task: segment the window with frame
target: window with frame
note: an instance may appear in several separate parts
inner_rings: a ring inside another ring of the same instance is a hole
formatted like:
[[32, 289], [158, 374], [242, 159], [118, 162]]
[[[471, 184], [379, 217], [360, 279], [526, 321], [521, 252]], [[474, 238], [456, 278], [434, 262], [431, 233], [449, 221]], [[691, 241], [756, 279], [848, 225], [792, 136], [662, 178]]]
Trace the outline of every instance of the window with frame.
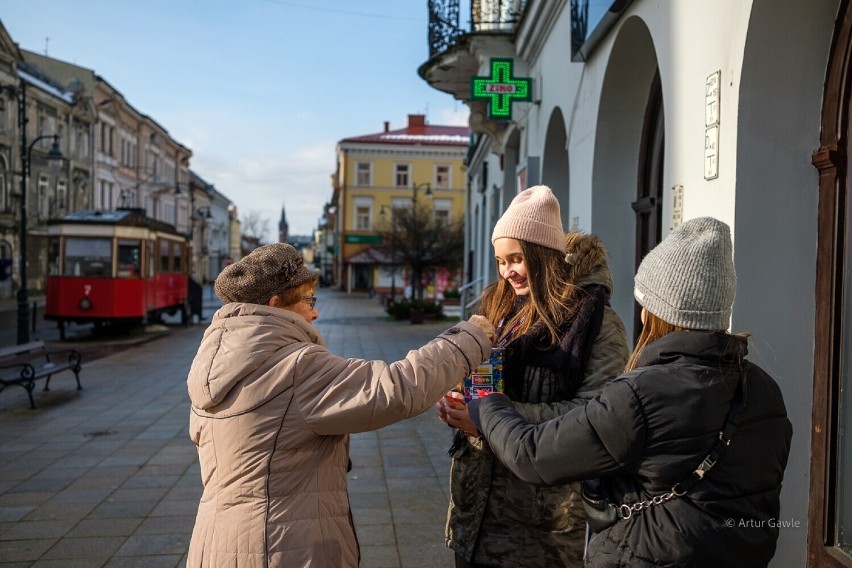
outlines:
[[103, 154], [112, 157], [113, 155], [113, 141], [114, 127], [106, 122], [101, 122], [100, 135], [100, 149]]
[[434, 222], [438, 225], [442, 225], [446, 226], [450, 224], [451, 216], [452, 202], [450, 199], [440, 198], [436, 198], [432, 200], [433, 202], [433, 216]]
[[167, 273], [171, 271], [171, 242], [162, 238], [159, 242], [159, 273]]
[[97, 204], [98, 208], [104, 210], [108, 210], [112, 208], [113, 200], [113, 183], [105, 180], [100, 180], [99, 183], [100, 186], [97, 198], [98, 203]]
[[112, 264], [112, 238], [94, 238], [68, 237], [65, 242], [65, 258], [63, 274], [67, 276], [110, 277]]
[[79, 159], [86, 159], [90, 156], [88, 152], [89, 134], [85, 125], [81, 123], [75, 123], [74, 134], [72, 142], [73, 146], [72, 155]]
[[141, 240], [119, 239], [118, 244], [118, 259], [117, 276], [120, 278], [137, 278], [141, 276], [142, 248]]
[[412, 207], [412, 199], [405, 197], [393, 197], [392, 200], [392, 213], [395, 215], [401, 214], [405, 214], [405, 212], [410, 211]]
[[355, 230], [365, 231], [372, 229], [372, 221], [373, 197], [356, 197], [354, 202], [355, 216]]
[[410, 164], [395, 164], [394, 169], [394, 183], [396, 187], [403, 187], [407, 188], [410, 187]]
[[0, 94], [0, 132], [6, 133], [10, 132], [11, 128], [10, 107], [14, 108], [14, 99], [11, 97], [6, 97]]
[[42, 218], [48, 218], [50, 213], [49, 209], [50, 205], [49, 190], [49, 176], [46, 174], [40, 174], [38, 178], [38, 186], [37, 190], [38, 202], [38, 215]]
[[372, 185], [372, 164], [369, 162], [358, 162], [356, 165], [356, 186], [367, 187]]
[[434, 167], [434, 187], [437, 189], [451, 189], [451, 169], [450, 165], [444, 164], [436, 164]]
[[53, 214], [56, 216], [63, 216], [68, 207], [67, 198], [67, 183], [64, 178], [57, 180], [55, 201], [53, 209]]
[[48, 238], [47, 258], [48, 276], [60, 276], [60, 238], [57, 236], [52, 236]]

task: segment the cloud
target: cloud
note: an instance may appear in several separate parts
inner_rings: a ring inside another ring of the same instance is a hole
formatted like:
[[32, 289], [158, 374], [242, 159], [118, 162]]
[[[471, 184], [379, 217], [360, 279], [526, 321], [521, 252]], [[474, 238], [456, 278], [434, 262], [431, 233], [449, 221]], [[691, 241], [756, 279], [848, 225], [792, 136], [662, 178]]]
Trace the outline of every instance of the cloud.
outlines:
[[291, 235], [308, 235], [312, 234], [323, 211], [323, 207], [332, 195], [331, 176], [335, 166], [334, 150], [336, 142], [324, 140], [313, 142], [292, 152], [233, 155], [226, 161], [215, 156], [199, 153], [193, 157], [193, 170], [203, 172], [202, 176], [236, 204], [241, 217], [251, 211], [257, 211], [274, 229], [275, 234], [267, 236], [274, 241], [277, 237], [277, 228], [283, 206]]
[[[211, 138], [210, 132], [187, 127], [187, 143], [194, 151], [190, 168], [236, 204], [240, 217], [251, 211], [257, 211], [263, 219], [268, 220], [273, 233], [266, 238], [277, 240], [277, 228], [283, 206], [291, 235], [311, 235], [316, 228], [324, 206], [332, 196], [331, 176], [336, 168], [335, 146], [338, 140], [371, 132], [340, 132], [338, 139], [297, 139], [295, 149], [277, 148], [257, 143], [250, 133], [256, 133], [258, 129], [225, 128], [215, 131]], [[437, 107], [429, 111], [429, 124], [467, 126], [469, 108], [458, 101], [453, 105]], [[311, 112], [299, 112], [293, 122], [311, 121]], [[263, 140], [276, 140], [271, 136], [262, 136]], [[228, 122], [225, 115], [221, 120]]]

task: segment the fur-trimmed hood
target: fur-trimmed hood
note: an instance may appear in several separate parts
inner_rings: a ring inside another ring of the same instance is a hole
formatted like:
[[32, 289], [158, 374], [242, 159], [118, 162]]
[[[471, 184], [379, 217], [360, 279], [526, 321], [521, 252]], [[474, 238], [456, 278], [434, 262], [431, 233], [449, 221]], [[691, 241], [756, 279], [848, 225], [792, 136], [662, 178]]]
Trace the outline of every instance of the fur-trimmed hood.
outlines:
[[575, 284], [581, 287], [596, 284], [605, 286], [612, 295], [613, 289], [612, 276], [607, 261], [608, 253], [599, 238], [595, 235], [586, 234], [581, 232], [567, 232], [565, 236], [565, 242], [566, 260], [572, 265]]

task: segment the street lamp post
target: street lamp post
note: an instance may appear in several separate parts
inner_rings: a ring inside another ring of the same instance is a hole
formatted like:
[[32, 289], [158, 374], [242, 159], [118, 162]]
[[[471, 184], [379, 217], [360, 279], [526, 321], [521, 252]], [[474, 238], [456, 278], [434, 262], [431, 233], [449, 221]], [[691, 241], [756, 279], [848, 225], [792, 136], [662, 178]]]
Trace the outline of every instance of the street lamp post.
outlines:
[[21, 78], [19, 88], [13, 91], [18, 103], [18, 125], [20, 133], [20, 148], [21, 170], [20, 189], [21, 193], [19, 205], [20, 222], [19, 231], [19, 277], [20, 281], [17, 296], [17, 344], [28, 343], [30, 339], [29, 330], [29, 304], [27, 284], [27, 186], [30, 173], [31, 155], [34, 145], [44, 139], [53, 138], [53, 143], [47, 155], [47, 159], [52, 162], [60, 162], [64, 158], [59, 147], [59, 137], [55, 135], [44, 135], [36, 137], [30, 144], [27, 143], [26, 128], [28, 120], [26, 116], [26, 82]]

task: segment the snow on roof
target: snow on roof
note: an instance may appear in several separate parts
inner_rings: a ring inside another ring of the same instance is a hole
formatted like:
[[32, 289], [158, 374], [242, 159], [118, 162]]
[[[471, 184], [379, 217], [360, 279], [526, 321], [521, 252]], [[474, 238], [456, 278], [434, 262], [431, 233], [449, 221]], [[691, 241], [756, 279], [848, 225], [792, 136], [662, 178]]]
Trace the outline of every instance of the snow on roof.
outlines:
[[470, 137], [462, 135], [427, 135], [405, 134], [385, 134], [377, 137], [382, 140], [393, 141], [404, 141], [417, 142], [436, 143], [467, 144]]
[[22, 70], [18, 70], [19, 76], [25, 80], [30, 84], [70, 104], [74, 104], [74, 93], [69, 91], [64, 91]]

